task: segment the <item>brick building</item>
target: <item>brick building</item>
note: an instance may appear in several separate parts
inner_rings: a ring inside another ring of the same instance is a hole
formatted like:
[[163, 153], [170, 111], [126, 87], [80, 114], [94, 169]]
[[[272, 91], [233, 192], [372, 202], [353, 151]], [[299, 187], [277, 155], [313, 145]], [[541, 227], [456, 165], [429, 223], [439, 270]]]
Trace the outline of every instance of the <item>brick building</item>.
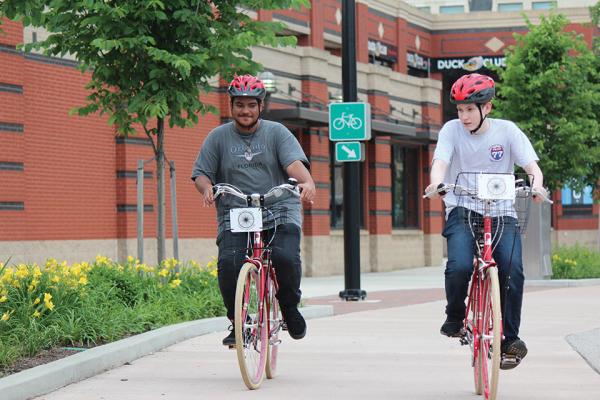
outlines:
[[[136, 161], [153, 157], [151, 145], [145, 136], [118, 137], [105, 118], [69, 116], [68, 110], [84, 103], [86, 77], [75, 68], [76, 61], [18, 52], [15, 45], [40, 38], [43, 33], [6, 20], [0, 46], [0, 260], [42, 262], [47, 256], [72, 261], [88, 260], [100, 253], [119, 260], [136, 253]], [[426, 184], [437, 133], [444, 121], [455, 117], [446, 95], [452, 81], [475, 63], [503, 63], [503, 51], [513, 42], [512, 33], [526, 31], [520, 13], [479, 13], [439, 15], [426, 14], [404, 3], [391, 0], [357, 0], [357, 44], [359, 100], [372, 103], [372, 138], [366, 145], [366, 159], [361, 168], [361, 265], [366, 272], [439, 264], [443, 254], [441, 201], [424, 202], [419, 195]], [[342, 167], [335, 163], [327, 129], [327, 104], [341, 96], [341, 1], [313, 0], [311, 10], [260, 11], [251, 15], [257, 19], [284, 21], [290, 34], [298, 36], [298, 48], [253, 48], [255, 57], [276, 78], [277, 91], [271, 95], [265, 118], [283, 122], [298, 138], [310, 160], [319, 195], [313, 207], [304, 210], [303, 258], [306, 276], [343, 273], [342, 188]], [[228, 99], [215, 80], [215, 89], [205, 100], [220, 109], [220, 115], [206, 114], [193, 129], [166, 129], [166, 156], [176, 162], [180, 258], [203, 262], [216, 255], [214, 210], [201, 207], [200, 198], [188, 177], [200, 145], [210, 130], [228, 118]], [[561, 203], [561, 193], [556, 193], [553, 211], [554, 243], [596, 242], [598, 205]], [[155, 260], [156, 200], [155, 168], [152, 162], [145, 167], [145, 251], [147, 263]], [[561, 10], [573, 23], [572, 27], [590, 41], [599, 31], [584, 24], [590, 21], [587, 8]], [[171, 211], [167, 200], [167, 237], [172, 237]], [[533, 22], [542, 11], [526, 11]]]

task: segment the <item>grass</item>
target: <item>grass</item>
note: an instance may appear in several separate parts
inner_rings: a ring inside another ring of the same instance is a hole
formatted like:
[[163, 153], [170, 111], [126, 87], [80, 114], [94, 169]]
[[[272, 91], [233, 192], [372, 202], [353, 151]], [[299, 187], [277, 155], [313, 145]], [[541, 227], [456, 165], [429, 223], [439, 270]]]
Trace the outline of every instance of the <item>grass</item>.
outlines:
[[573, 279], [600, 278], [600, 252], [578, 245], [568, 247], [560, 247], [553, 252], [552, 261], [552, 268], [553, 272], [552, 279]]
[[225, 315], [225, 311], [218, 288], [215, 260], [203, 267], [193, 262], [182, 265], [172, 258], [155, 267], [145, 265], [130, 257], [127, 263], [119, 264], [99, 255], [93, 263], [77, 263], [70, 265], [50, 259], [41, 267], [35, 264], [7, 266], [0, 263], [0, 371], [5, 370], [19, 358], [34, 356], [43, 350], [58, 346], [75, 347], [89, 347], [117, 340], [166, 325], [202, 318]]

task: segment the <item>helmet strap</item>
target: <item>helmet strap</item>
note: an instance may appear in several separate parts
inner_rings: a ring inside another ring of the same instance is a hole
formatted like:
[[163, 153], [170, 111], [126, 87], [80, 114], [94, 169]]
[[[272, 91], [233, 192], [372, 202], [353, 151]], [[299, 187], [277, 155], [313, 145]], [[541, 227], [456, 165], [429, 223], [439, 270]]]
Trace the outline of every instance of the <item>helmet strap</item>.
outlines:
[[484, 116], [482, 112], [482, 105], [481, 103], [477, 103], [478, 111], [479, 109], [480, 118], [480, 122], [476, 128], [472, 130], [470, 130], [470, 133], [473, 135], [480, 129], [483, 124], [485, 119], [488, 116]]

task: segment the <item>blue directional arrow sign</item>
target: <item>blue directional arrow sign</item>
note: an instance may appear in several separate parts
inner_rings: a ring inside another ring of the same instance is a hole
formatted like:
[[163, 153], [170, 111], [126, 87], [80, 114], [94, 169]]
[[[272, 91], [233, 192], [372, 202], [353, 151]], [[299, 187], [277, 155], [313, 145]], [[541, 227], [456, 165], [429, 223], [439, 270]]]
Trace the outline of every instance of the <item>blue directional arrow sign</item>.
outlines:
[[364, 143], [356, 141], [349, 142], [335, 142], [335, 155], [336, 161], [341, 162], [347, 162], [364, 161]]

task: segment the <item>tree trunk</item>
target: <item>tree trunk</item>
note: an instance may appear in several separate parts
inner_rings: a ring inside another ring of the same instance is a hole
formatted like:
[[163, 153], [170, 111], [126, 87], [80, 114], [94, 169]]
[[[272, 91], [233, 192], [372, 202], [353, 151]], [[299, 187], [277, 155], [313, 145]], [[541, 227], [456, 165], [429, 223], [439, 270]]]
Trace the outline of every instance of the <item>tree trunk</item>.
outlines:
[[164, 143], [164, 119], [158, 117], [157, 126], [157, 152], [156, 156], [157, 168], [157, 211], [158, 215], [157, 222], [157, 262], [160, 264], [165, 258], [165, 203], [164, 180], [165, 162], [163, 141]]

